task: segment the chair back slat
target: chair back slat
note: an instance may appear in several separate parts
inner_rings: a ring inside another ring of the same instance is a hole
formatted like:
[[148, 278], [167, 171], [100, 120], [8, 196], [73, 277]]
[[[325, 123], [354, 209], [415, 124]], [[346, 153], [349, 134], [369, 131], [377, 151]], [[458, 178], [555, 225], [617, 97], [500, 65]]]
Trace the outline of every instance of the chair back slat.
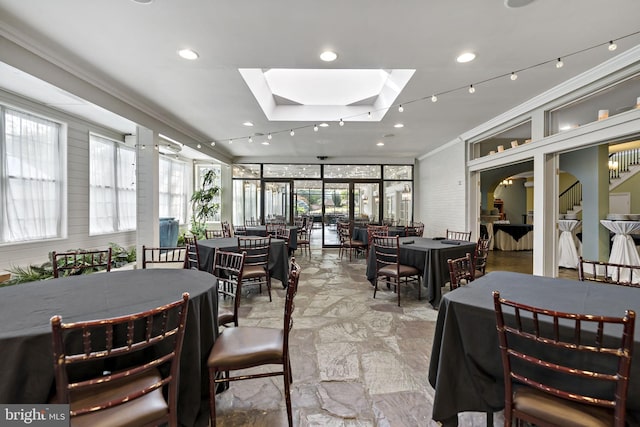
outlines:
[[143, 244], [142, 251], [142, 269], [153, 268], [180, 268], [184, 267], [187, 254], [187, 251], [185, 247], [148, 247]]
[[475, 269], [473, 263], [473, 259], [470, 253], [466, 253], [464, 257], [453, 259], [448, 259], [447, 262], [449, 268], [450, 278], [450, 288], [451, 290], [455, 289], [461, 285], [466, 284], [474, 280]]
[[53, 269], [53, 275], [55, 278], [72, 275], [84, 274], [104, 269], [107, 273], [111, 270], [112, 252], [112, 248], [104, 250], [95, 250], [81, 251], [83, 250], [64, 252], [52, 252], [51, 257]]
[[578, 265], [578, 273], [580, 281], [589, 281], [626, 286], [636, 287], [640, 287], [640, 266], [618, 264], [605, 262], [584, 260], [581, 256]]
[[450, 240], [472, 241], [471, 240], [471, 231], [466, 232], [462, 231], [455, 231], [446, 229], [446, 238]]

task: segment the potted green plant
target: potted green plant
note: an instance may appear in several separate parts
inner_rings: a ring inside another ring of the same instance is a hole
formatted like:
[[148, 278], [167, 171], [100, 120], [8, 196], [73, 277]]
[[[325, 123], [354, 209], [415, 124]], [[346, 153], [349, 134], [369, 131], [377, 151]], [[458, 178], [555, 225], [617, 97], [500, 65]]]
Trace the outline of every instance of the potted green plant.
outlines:
[[191, 233], [200, 239], [205, 237], [206, 222], [213, 219], [219, 210], [219, 204], [216, 200], [220, 193], [220, 188], [217, 184], [217, 173], [212, 169], [207, 169], [202, 176], [202, 180], [199, 188], [195, 190], [190, 199], [192, 203]]

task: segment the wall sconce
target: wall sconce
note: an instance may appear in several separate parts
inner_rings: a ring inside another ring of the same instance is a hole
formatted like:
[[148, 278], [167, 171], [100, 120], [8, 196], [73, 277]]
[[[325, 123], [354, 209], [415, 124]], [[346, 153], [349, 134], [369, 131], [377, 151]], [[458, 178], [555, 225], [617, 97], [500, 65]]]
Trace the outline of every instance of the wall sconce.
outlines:
[[362, 200], [363, 204], [367, 204], [368, 202], [368, 196], [365, 194], [362, 195]]

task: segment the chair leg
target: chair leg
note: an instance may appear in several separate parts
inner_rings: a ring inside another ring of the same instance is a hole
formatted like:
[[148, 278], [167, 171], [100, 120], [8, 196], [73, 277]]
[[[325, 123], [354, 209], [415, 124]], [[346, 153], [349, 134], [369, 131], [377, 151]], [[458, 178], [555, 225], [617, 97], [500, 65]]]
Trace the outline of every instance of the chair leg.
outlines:
[[283, 379], [284, 384], [285, 398], [287, 413], [288, 423], [289, 427], [293, 427], [292, 416], [292, 408], [290, 392], [290, 385], [292, 381], [292, 377], [290, 367], [290, 361], [286, 361], [288, 362], [283, 365], [284, 371]]
[[216, 390], [216, 384], [214, 381], [215, 377], [215, 373], [213, 369], [209, 369], [209, 391], [210, 395], [209, 398], [210, 420], [210, 427], [216, 427], [216, 410], [215, 406]]
[[396, 284], [398, 299], [398, 307], [400, 307], [401, 291], [401, 278], [399, 277], [398, 276]]
[[375, 299], [378, 288], [378, 279], [376, 276], [374, 284], [374, 293], [373, 298]]
[[271, 287], [271, 279], [269, 275], [267, 278], [267, 285], [269, 297], [269, 301], [272, 302]]

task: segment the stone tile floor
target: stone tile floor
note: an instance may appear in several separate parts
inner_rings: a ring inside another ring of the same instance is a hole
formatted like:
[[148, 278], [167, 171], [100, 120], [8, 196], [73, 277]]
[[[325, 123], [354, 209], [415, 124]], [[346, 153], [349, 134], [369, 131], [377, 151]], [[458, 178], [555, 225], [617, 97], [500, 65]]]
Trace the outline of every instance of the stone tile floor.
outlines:
[[[294, 426], [396, 427], [438, 426], [431, 418], [433, 391], [427, 377], [432, 340], [437, 313], [426, 300], [418, 301], [415, 292], [403, 293], [402, 307], [397, 307], [395, 294], [382, 290], [373, 300], [373, 289], [365, 277], [365, 261], [360, 258], [349, 262], [347, 257], [339, 259], [337, 250], [315, 248], [311, 257], [299, 255], [297, 259], [303, 269], [295, 303], [294, 324], [290, 340], [290, 350], [293, 375], [292, 394]], [[233, 382], [229, 389], [217, 395], [217, 426], [279, 427], [287, 425], [282, 376]], [[242, 298], [240, 325], [255, 325], [281, 328], [285, 292], [278, 281], [274, 281], [273, 302], [269, 302], [266, 290], [260, 295], [255, 290]], [[514, 257], [496, 251], [489, 258], [488, 271], [498, 269], [521, 271], [531, 267], [531, 253], [512, 253]], [[459, 425], [465, 427], [486, 426], [486, 416], [481, 413], [464, 413], [459, 416]], [[494, 418], [494, 426], [503, 425], [503, 417], [498, 412]]]
[[[373, 289], [365, 277], [365, 263], [363, 259], [339, 259], [337, 250], [316, 248], [311, 257], [299, 255], [297, 259], [303, 269], [295, 302], [294, 323], [290, 341], [291, 362], [293, 374], [292, 394], [294, 426], [394, 427], [433, 426], [439, 425], [430, 418], [433, 393], [427, 377], [433, 334], [437, 312], [424, 300], [418, 301], [415, 292], [403, 294], [402, 307], [397, 307], [395, 294], [382, 290], [373, 300]], [[229, 389], [217, 395], [217, 426], [233, 426], [272, 427], [287, 426], [282, 377], [267, 378], [233, 382]], [[261, 296], [254, 290], [242, 297], [240, 324], [282, 328], [284, 292], [279, 281], [274, 281], [272, 303], [264, 289]], [[486, 426], [486, 416], [480, 413], [466, 413], [459, 416], [459, 426]], [[503, 425], [502, 414], [495, 414], [494, 425]]]

